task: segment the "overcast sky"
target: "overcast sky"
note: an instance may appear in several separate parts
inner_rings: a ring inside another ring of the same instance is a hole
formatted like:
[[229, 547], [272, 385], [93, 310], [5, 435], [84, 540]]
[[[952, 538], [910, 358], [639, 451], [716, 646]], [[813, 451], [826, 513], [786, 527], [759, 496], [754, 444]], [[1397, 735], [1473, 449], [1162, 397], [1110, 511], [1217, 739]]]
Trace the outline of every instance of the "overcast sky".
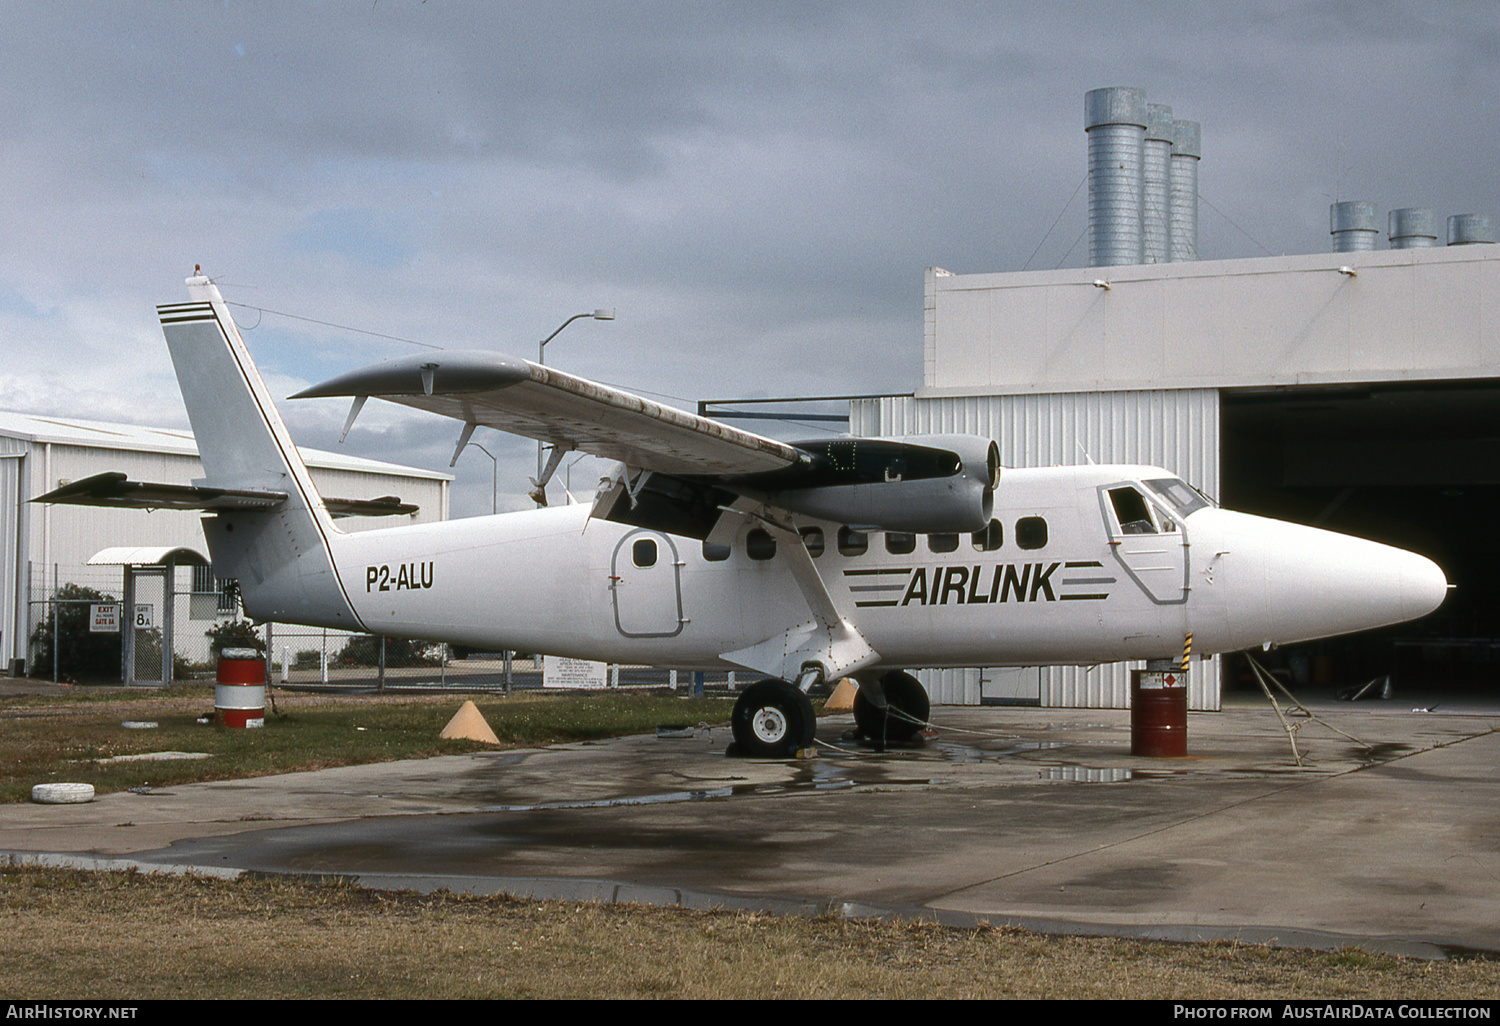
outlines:
[[[412, 346], [250, 309], [258, 307], [450, 348], [486, 348], [534, 359], [536, 343], [572, 313], [612, 306], [615, 322], [577, 321], [547, 348], [548, 363], [688, 406], [699, 398], [909, 391], [920, 384], [923, 268], [973, 273], [1086, 264], [1084, 92], [1128, 84], [1202, 125], [1200, 253], [1206, 259], [1329, 250], [1328, 204], [1367, 198], [1380, 210], [1422, 205], [1438, 212], [1500, 214], [1500, 10], [1491, 2], [1006, 3], [508, 2], [362, 0], [340, 3], [0, 2], [4, 239], [0, 264], [0, 409], [186, 426], [153, 306], [187, 299], [181, 283], [196, 263], [219, 282], [277, 396], [359, 365], [412, 351]], [[457, 424], [371, 403], [346, 444], [353, 453], [446, 470]], [[500, 508], [522, 508], [535, 444], [482, 430], [474, 437], [500, 457]], [[347, 406], [337, 399], [282, 404], [299, 444], [333, 449]], [[454, 516], [489, 512], [492, 464], [472, 450], [455, 467]], [[589, 495], [597, 473], [584, 472], [573, 490]]]

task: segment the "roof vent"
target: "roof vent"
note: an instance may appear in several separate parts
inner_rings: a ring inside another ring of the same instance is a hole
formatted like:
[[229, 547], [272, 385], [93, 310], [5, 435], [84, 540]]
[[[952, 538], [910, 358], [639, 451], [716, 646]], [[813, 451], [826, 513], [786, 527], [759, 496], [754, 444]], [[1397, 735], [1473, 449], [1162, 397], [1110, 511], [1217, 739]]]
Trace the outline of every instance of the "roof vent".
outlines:
[[1438, 245], [1435, 225], [1436, 215], [1432, 210], [1423, 208], [1401, 208], [1389, 212], [1388, 219], [1390, 248], [1395, 249], [1404, 249], [1433, 247]]
[[1451, 215], [1448, 220], [1448, 245], [1494, 244], [1496, 240], [1493, 220], [1490, 215], [1471, 214]]
[[1330, 212], [1330, 232], [1333, 238], [1333, 252], [1359, 252], [1375, 250], [1378, 233], [1376, 222], [1376, 208], [1373, 203], [1365, 201], [1343, 201], [1332, 204]]

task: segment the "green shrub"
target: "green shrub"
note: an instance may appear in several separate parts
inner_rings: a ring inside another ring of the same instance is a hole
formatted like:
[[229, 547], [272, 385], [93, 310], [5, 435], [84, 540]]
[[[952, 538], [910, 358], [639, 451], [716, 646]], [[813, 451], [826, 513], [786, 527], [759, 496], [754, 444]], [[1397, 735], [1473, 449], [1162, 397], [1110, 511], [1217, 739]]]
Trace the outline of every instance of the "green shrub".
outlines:
[[44, 620], [36, 626], [30, 637], [32, 660], [29, 670], [32, 676], [50, 678], [54, 670], [54, 651], [56, 655], [56, 669], [60, 679], [92, 682], [120, 680], [122, 664], [121, 636], [119, 632], [99, 633], [90, 631], [92, 603], [117, 603], [114, 597], [84, 586], [69, 583], [60, 587], [52, 597], [55, 603]]

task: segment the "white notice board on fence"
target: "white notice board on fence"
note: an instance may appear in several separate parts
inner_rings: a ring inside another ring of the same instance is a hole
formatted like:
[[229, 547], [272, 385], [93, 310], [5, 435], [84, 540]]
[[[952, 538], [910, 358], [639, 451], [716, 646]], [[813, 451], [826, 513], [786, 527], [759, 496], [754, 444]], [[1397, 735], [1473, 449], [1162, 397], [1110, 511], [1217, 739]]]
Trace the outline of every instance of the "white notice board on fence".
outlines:
[[543, 664], [543, 687], [549, 688], [602, 689], [608, 687], [608, 668], [606, 663], [546, 655]]
[[118, 608], [117, 604], [90, 604], [90, 633], [119, 633]]

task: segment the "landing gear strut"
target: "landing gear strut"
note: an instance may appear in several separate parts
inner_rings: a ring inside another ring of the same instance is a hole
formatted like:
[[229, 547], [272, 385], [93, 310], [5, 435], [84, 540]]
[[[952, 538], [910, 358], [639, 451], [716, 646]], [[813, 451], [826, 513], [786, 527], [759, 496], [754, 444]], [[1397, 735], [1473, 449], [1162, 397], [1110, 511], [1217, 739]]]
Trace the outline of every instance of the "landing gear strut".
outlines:
[[738, 698], [732, 714], [732, 732], [739, 753], [753, 757], [768, 758], [791, 758], [798, 751], [811, 745], [816, 724], [814, 712], [809, 698], [795, 686], [782, 680], [767, 678], [746, 687]]
[[901, 671], [889, 671], [880, 678], [879, 684], [885, 698], [886, 708], [879, 708], [866, 694], [863, 687], [856, 694], [853, 710], [856, 725], [860, 733], [881, 751], [887, 743], [902, 743], [910, 741], [926, 726], [930, 711], [930, 701], [922, 685], [911, 675]]

